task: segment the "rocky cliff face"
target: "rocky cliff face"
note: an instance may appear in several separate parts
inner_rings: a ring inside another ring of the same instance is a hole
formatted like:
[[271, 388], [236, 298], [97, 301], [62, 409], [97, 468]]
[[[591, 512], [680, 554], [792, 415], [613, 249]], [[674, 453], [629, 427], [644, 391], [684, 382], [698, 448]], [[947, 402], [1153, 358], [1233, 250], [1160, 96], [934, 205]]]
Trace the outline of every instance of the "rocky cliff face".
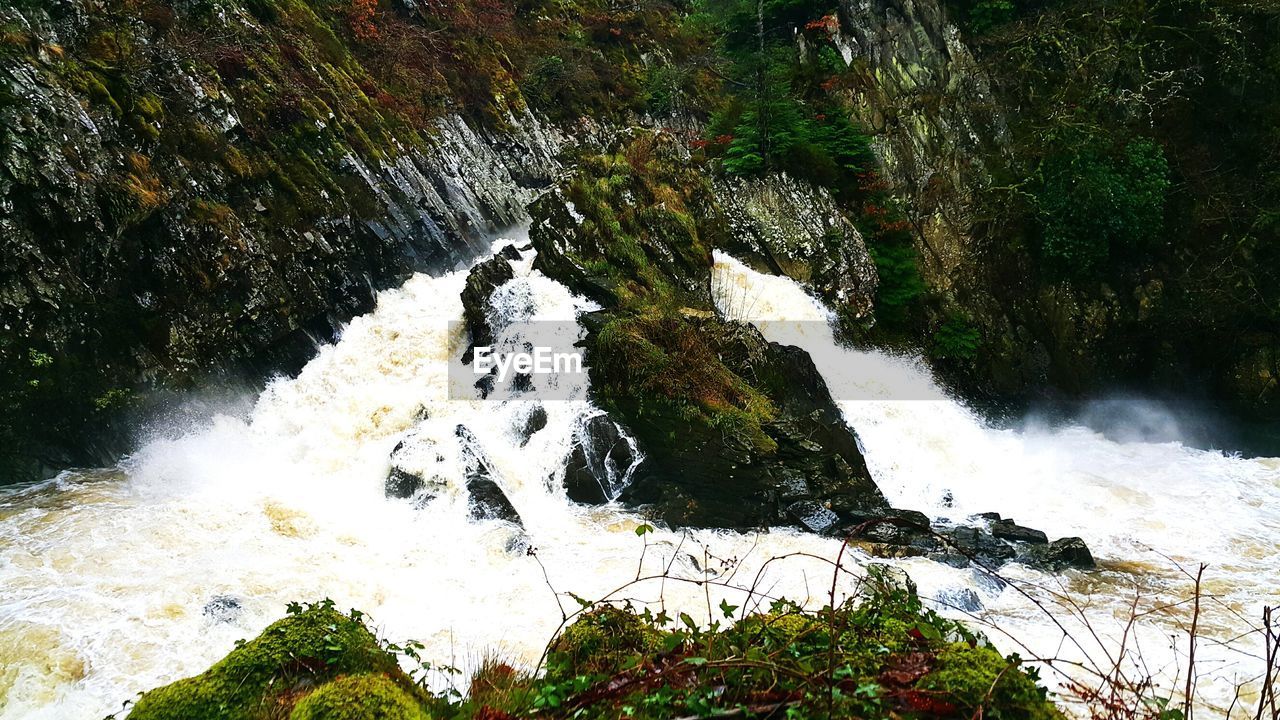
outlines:
[[[1198, 387], [1247, 413], [1274, 414], [1280, 399], [1270, 296], [1261, 260], [1268, 233], [1241, 208], [1236, 229], [1202, 211], [1205, 206], [1266, 206], [1265, 193], [1226, 189], [1206, 160], [1248, 170], [1227, 143], [1186, 138], [1185, 128], [1223, 105], [1216, 86], [1245, 87], [1246, 64], [1221, 68], [1212, 48], [1219, 31], [1246, 40], [1238, 49], [1242, 59], [1265, 51], [1267, 15], [1250, 10], [1201, 22], [1171, 6], [1166, 24], [1200, 34], [1184, 49], [1178, 37], [1131, 40], [1090, 36], [1110, 29], [1088, 29], [1089, 2], [1040, 11], [985, 35], [951, 12], [972, 5], [952, 0], [843, 0], [836, 43], [856, 80], [848, 97], [855, 117], [876, 134], [875, 149], [885, 175], [915, 228], [920, 272], [933, 297], [928, 326], [935, 331], [947, 318], [962, 318], [981, 338], [973, 358], [946, 367], [968, 388], [1004, 399], [1023, 399], [1054, 392], [1080, 396], [1122, 385], [1157, 391]], [[1167, 196], [1166, 226], [1154, 244], [1132, 258], [1113, 251], [1111, 265], [1092, 272], [1053, 270], [1037, 250], [1043, 230], [1036, 197], [1039, 168], [1059, 120], [1066, 117], [1119, 134], [1127, 122], [1138, 139], [1155, 132], [1187, 190]], [[1150, 66], [1125, 70], [1114, 41]], [[1080, 66], [1071, 77], [1085, 84], [1076, 96], [1056, 68]], [[1175, 77], [1186, 81], [1163, 96], [1165, 80]], [[1247, 131], [1251, 117], [1231, 117], [1239, 132]], [[1160, 130], [1162, 113], [1183, 127]], [[1186, 76], [1187, 65], [1206, 71]], [[1251, 288], [1244, 295], [1226, 288]], [[1212, 256], [1214, 271], [1202, 266]]]
[[998, 152], [1004, 133], [1003, 122], [984, 78], [955, 26], [950, 22], [940, 0], [845, 0], [840, 7], [842, 22], [835, 42], [855, 75], [856, 90], [850, 97], [856, 118], [876, 134], [874, 146], [886, 177], [909, 204], [924, 247], [922, 269], [930, 283], [946, 291], [973, 271], [974, 258], [970, 246], [974, 194], [989, 178], [984, 159], [992, 150]]
[[875, 149], [884, 173], [915, 227], [920, 272], [928, 287], [940, 296], [943, 307], [959, 308], [977, 323], [987, 341], [982, 360], [986, 367], [974, 374], [999, 395], [1023, 395], [1050, 382], [1050, 343], [1054, 348], [1073, 347], [1074, 338], [1052, 337], [1047, 345], [1029, 326], [1039, 320], [1034, 299], [1024, 298], [1017, 308], [1009, 308], [1000, 296], [1034, 294], [1032, 273], [1025, 259], [1010, 266], [995, 262], [995, 255], [978, 234], [979, 196], [992, 180], [991, 160], [1000, 160], [1008, 137], [1001, 108], [976, 60], [940, 0], [849, 0], [841, 4], [841, 30], [836, 43], [858, 79], [852, 105], [859, 120], [876, 133]]
[[[348, 316], [369, 307], [374, 292], [413, 271], [453, 269], [483, 248], [488, 233], [527, 221], [525, 207], [553, 175], [566, 136], [517, 103], [504, 108], [500, 128], [448, 113], [427, 121], [421, 130], [402, 126], [361, 89], [361, 71], [350, 62], [342, 66], [318, 40], [279, 46], [263, 23], [231, 4], [209, 26], [242, 36], [251, 53], [206, 59], [159, 26], [183, 17], [119, 16], [70, 1], [28, 10], [0, 9], [0, 233], [5, 247], [0, 262], [0, 351], [8, 381], [3, 391], [10, 430], [3, 439], [5, 461], [29, 474], [44, 466], [95, 461], [79, 429], [90, 419], [101, 423], [143, 386], [182, 386], [210, 372], [247, 363], [272, 370], [295, 363]], [[270, 68], [273, 62], [294, 63], [289, 75]], [[307, 81], [286, 87], [287, 76]]]

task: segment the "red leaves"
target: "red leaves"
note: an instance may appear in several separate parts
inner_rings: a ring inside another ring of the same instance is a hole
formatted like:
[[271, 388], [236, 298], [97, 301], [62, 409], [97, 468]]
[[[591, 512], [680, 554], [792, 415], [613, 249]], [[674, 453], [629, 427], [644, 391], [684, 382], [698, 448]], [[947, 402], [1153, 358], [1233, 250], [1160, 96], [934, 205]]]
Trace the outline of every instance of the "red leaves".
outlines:
[[808, 22], [805, 26], [805, 31], [813, 31], [820, 32], [829, 37], [833, 36], [839, 31], [839, 21], [835, 14], [830, 14], [816, 20]]
[[[916, 689], [914, 685], [933, 670], [937, 655], [931, 652], [909, 652], [897, 654], [889, 658], [885, 668], [878, 677], [879, 684], [885, 689], [887, 697], [894, 698], [901, 709], [911, 713], [950, 717], [955, 715], [959, 709], [955, 703], [941, 697], [939, 693]], [[913, 628], [907, 633], [921, 641], [923, 636], [918, 629]]]
[[919, 690], [906, 690], [898, 695], [903, 706], [911, 711], [943, 716], [953, 716], [959, 711], [956, 704]]
[[347, 12], [348, 20], [351, 30], [356, 39], [362, 41], [371, 41], [376, 40], [381, 36], [374, 20], [377, 9], [377, 0], [351, 0], [351, 4]]

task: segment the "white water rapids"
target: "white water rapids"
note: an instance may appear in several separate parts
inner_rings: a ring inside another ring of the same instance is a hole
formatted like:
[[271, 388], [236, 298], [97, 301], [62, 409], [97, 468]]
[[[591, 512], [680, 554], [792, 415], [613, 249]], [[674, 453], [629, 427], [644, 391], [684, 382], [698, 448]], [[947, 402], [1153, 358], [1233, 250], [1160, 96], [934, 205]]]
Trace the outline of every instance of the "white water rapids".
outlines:
[[[640, 519], [617, 508], [575, 506], [549, 481], [569, 451], [574, 425], [593, 410], [585, 400], [546, 403], [550, 422], [522, 448], [516, 431], [531, 410], [529, 404], [449, 400], [447, 366], [459, 358], [466, 339], [449, 325], [461, 317], [465, 270], [435, 278], [420, 275], [379, 296], [376, 310], [352, 321], [336, 344], [323, 348], [296, 378], [274, 380], [245, 418], [227, 416], [151, 441], [115, 469], [64, 473], [52, 482], [0, 491], [0, 718], [92, 718], [116, 711], [136, 693], [202, 670], [284, 613], [286, 602], [324, 598], [368, 612], [386, 638], [422, 641], [430, 660], [468, 667], [488, 652], [532, 664], [562, 617], [551, 588], [597, 599], [635, 577], [645, 541], [633, 533]], [[1226, 638], [1244, 631], [1263, 605], [1280, 601], [1274, 579], [1280, 575], [1280, 461], [1243, 459], [1168, 443], [1118, 443], [1078, 426], [1016, 431], [994, 429], [940, 391], [920, 362], [879, 353], [842, 350], [813, 321], [827, 318], [827, 310], [789, 279], [762, 276], [721, 255], [715, 279], [726, 313], [757, 322], [769, 337], [809, 349], [837, 399], [854, 386], [883, 400], [842, 402], [846, 417], [861, 437], [873, 475], [893, 504], [957, 519], [974, 512], [996, 511], [1055, 536], [1081, 535], [1104, 566], [1101, 571], [1052, 577], [1010, 566], [1013, 578], [1067, 589], [1084, 602], [1102, 635], [1117, 633], [1135, 587], [1151, 598], [1184, 598], [1190, 583], [1153, 549], [1184, 563], [1210, 562], [1205, 584], [1223, 606], [1203, 620], [1211, 634]], [[514, 530], [498, 521], [469, 522], [465, 489], [457, 487], [424, 507], [383, 497], [389, 452], [410, 429], [450, 444], [459, 423], [473, 432], [518, 512], [541, 562], [506, 548]], [[767, 558], [799, 552], [834, 558], [839, 541], [780, 529], [758, 536], [709, 531], [650, 534], [644, 570], [657, 571], [675, 554], [673, 572], [697, 578], [707, 555], [740, 560], [739, 581], [746, 585]], [[926, 596], [971, 587], [986, 607], [981, 614], [1042, 655], [1054, 655], [1062, 643], [1058, 629], [1014, 590], [978, 581], [974, 573], [917, 559], [901, 561]], [[527, 256], [502, 296], [541, 319], [571, 320], [588, 304], [530, 268]], [[831, 583], [831, 569], [816, 560], [793, 559], [771, 565], [759, 587], [772, 595], [822, 604]], [[1229, 647], [1202, 648], [1200, 695], [1209, 704], [1229, 703], [1235, 676], [1260, 670], [1259, 664]], [[688, 583], [631, 587], [623, 594], [706, 616], [720, 596]], [[1175, 663], [1170, 637], [1187, 618], [1179, 609], [1145, 618], [1139, 634], [1153, 672]], [[208, 602], [233, 597], [240, 609], [206, 614]], [[1019, 643], [992, 631], [993, 642], [1011, 652]]]

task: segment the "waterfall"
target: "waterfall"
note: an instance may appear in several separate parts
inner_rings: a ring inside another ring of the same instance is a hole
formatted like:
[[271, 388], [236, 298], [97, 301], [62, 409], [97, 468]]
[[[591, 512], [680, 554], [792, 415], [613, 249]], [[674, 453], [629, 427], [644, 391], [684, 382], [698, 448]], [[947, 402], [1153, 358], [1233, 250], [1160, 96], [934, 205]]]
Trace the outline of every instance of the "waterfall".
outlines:
[[[70, 471], [39, 485], [0, 490], [0, 718], [101, 717], [141, 691], [200, 671], [284, 613], [286, 603], [330, 597], [341, 607], [365, 610], [388, 639], [422, 641], [427, 659], [468, 669], [491, 651], [518, 663], [534, 663], [562, 617], [555, 590], [599, 598], [639, 575], [666, 568], [695, 580], [711, 565], [733, 564], [741, 577], [753, 577], [769, 558], [798, 552], [834, 558], [840, 542], [789, 529], [753, 535], [716, 531], [634, 533], [642, 519], [615, 505], [591, 507], [569, 502], [559, 480], [577, 434], [598, 411], [587, 399], [585, 384], [543, 404], [546, 426], [525, 438], [531, 402], [450, 400], [449, 369], [465, 348], [461, 299], [465, 270], [438, 277], [414, 276], [401, 288], [381, 293], [374, 311], [354, 320], [295, 377], [274, 380], [243, 415], [221, 415], [176, 433], [166, 428], [116, 468]], [[1015, 567], [1013, 576], [1095, 594], [1100, 618], [1123, 610], [1125, 588], [1169, 589], [1177, 580], [1148, 546], [1179, 560], [1211, 562], [1214, 591], [1248, 615], [1278, 595], [1269, 581], [1280, 574], [1280, 463], [1191, 449], [1176, 442], [1115, 442], [1078, 425], [1022, 431], [996, 429], [941, 391], [917, 358], [839, 348], [824, 324], [830, 312], [791, 280], [757, 274], [728, 256], [717, 255], [716, 293], [725, 314], [758, 324], [768, 337], [808, 349], [862, 442], [873, 475], [894, 504], [957, 520], [972, 512], [995, 511], [1058, 535], [1082, 535], [1102, 562], [1102, 571], [1053, 578]], [[910, 558], [901, 562], [928, 598], [970, 589], [992, 619], [1030, 645], [1053, 651], [1056, 632], [1022, 597], [963, 569]], [[528, 253], [512, 263], [516, 276], [494, 296], [499, 318], [573, 321], [592, 305], [534, 270]], [[757, 588], [812, 605], [826, 603], [831, 568], [817, 560], [770, 563]], [[477, 451], [524, 524], [471, 519], [465, 477]], [[393, 452], [403, 441], [440, 484], [431, 500], [388, 498], [383, 491]], [[707, 608], [735, 592], [675, 583], [637, 585], [628, 595], [707, 619]], [[1166, 645], [1173, 621], [1153, 620], [1144, 633]], [[630, 470], [613, 468], [610, 495]], [[1016, 649], [1008, 637], [991, 636], [1002, 649]], [[473, 447], [465, 452], [458, 439], [461, 425]], [[1231, 618], [1214, 631], [1239, 631]], [[1212, 677], [1201, 693], [1222, 692]]]

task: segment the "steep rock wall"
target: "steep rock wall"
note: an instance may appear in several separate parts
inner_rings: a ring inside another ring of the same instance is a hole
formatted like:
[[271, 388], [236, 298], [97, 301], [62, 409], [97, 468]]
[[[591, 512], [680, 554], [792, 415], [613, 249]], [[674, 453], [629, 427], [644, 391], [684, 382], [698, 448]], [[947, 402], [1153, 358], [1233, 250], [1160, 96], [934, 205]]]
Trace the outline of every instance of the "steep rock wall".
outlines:
[[[488, 127], [452, 112], [428, 121], [422, 131], [399, 126], [360, 89], [357, 70], [318, 63], [299, 72], [312, 84], [286, 88], [272, 82], [270, 72], [246, 67], [271, 57], [208, 65], [136, 17], [107, 23], [75, 2], [58, 2], [39, 10], [0, 9], [5, 44], [0, 52], [0, 286], [0, 350], [6, 375], [2, 466], [22, 476], [66, 464], [93, 462], [120, 450], [118, 445], [96, 446], [84, 426], [105, 422], [130, 405], [139, 388], [180, 387], [221, 369], [251, 365], [267, 371], [295, 366], [343, 320], [371, 305], [374, 292], [413, 271], [451, 270], [484, 248], [486, 234], [527, 221], [525, 207], [555, 174], [566, 134], [543, 123], [519, 102], [504, 107], [501, 127]], [[223, 17], [222, 24], [264, 44], [268, 33], [244, 13]], [[247, 89], [242, 80], [251, 76], [262, 89]]]

